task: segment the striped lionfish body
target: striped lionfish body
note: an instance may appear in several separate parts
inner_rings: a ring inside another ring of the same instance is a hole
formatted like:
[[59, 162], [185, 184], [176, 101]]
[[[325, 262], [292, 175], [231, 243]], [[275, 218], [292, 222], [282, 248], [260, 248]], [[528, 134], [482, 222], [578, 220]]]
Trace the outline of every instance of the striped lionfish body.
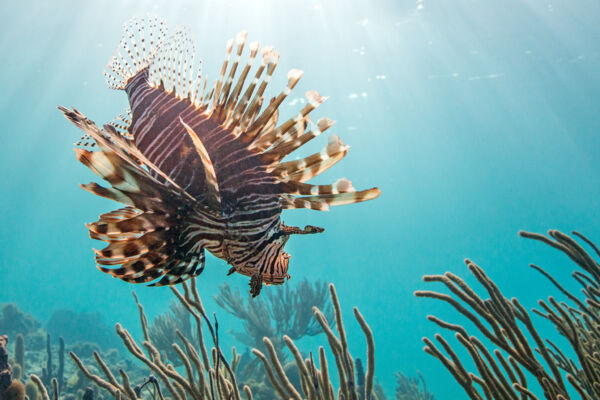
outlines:
[[[329, 206], [348, 204], [372, 199], [381, 194], [377, 188], [356, 192], [349, 180], [341, 179], [331, 185], [312, 185], [305, 182], [329, 168], [345, 156], [349, 148], [334, 134], [322, 151], [302, 159], [283, 162], [285, 157], [333, 125], [329, 119], [324, 118], [313, 124], [307, 115], [326, 99], [312, 90], [307, 93], [307, 103], [297, 115], [278, 125], [278, 109], [303, 74], [297, 70], [289, 71], [287, 87], [264, 105], [264, 92], [280, 57], [271, 47], [264, 47], [259, 57], [259, 44], [251, 42], [248, 63], [239, 63], [246, 41], [246, 32], [238, 34], [236, 47], [231, 39], [227, 44], [227, 55], [218, 78], [210, 90], [206, 86], [207, 80], [194, 64], [194, 47], [185, 28], [169, 35], [162, 20], [130, 20], [125, 26], [121, 42], [105, 73], [109, 86], [127, 92], [130, 109], [117, 120], [100, 128], [75, 109], [60, 108], [68, 119], [85, 132], [75, 149], [78, 159], [111, 185], [107, 188], [92, 182], [81, 187], [93, 193], [123, 203], [125, 207], [100, 216], [99, 220], [87, 225], [92, 238], [108, 242], [108, 247], [96, 251], [96, 261], [102, 271], [127, 282], [172, 285], [203, 272], [206, 250], [231, 265], [230, 273], [237, 272], [250, 277], [251, 294], [258, 295], [263, 284], [282, 284], [288, 277], [289, 256], [283, 249], [290, 235], [323, 232], [322, 228], [308, 226], [303, 229], [284, 225], [280, 219], [283, 209], [302, 208], [328, 210]], [[250, 74], [257, 58], [263, 58]]]

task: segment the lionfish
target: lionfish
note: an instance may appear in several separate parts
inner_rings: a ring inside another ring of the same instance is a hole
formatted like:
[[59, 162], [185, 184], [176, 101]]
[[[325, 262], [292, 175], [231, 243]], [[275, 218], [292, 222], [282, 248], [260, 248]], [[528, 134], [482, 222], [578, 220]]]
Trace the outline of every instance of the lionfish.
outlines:
[[[302, 71], [293, 69], [287, 73], [287, 86], [266, 104], [264, 93], [278, 63], [279, 55], [271, 46], [263, 47], [260, 58], [258, 42], [249, 43], [249, 58], [245, 64], [240, 62], [248, 32], [242, 32], [226, 43], [226, 57], [215, 83], [207, 90], [207, 78], [201, 75], [201, 64], [194, 64], [194, 45], [187, 28], [180, 28], [170, 35], [165, 23], [155, 18], [128, 21], [119, 45], [105, 71], [108, 87], [127, 92], [130, 108], [114, 121], [100, 128], [76, 109], [59, 108], [69, 120], [85, 132], [75, 149], [78, 160], [111, 185], [107, 188], [93, 182], [80, 186], [89, 192], [122, 203], [125, 207], [99, 216], [98, 221], [86, 225], [91, 237], [109, 243], [103, 250], [93, 250], [100, 270], [124, 281], [158, 286], [175, 284], [202, 273], [205, 263], [205, 249], [231, 266], [228, 275], [236, 272], [250, 277], [251, 295], [258, 296], [263, 284], [282, 284], [288, 278], [289, 255], [283, 249], [291, 235], [320, 233], [324, 229], [309, 225], [303, 229], [286, 225], [280, 220], [283, 209], [308, 209], [324, 211], [330, 207], [375, 199], [381, 192], [376, 188], [356, 192], [349, 180], [341, 179], [330, 185], [312, 185], [305, 182], [327, 170], [347, 154], [348, 148], [336, 135], [331, 135], [324, 150], [304, 158], [282, 161], [290, 154], [335, 124], [325, 117], [312, 124], [308, 115], [326, 99], [314, 91], [307, 91], [305, 105], [296, 115], [278, 125], [279, 108], [302, 76]], [[261, 60], [252, 77], [250, 72], [257, 57]]]

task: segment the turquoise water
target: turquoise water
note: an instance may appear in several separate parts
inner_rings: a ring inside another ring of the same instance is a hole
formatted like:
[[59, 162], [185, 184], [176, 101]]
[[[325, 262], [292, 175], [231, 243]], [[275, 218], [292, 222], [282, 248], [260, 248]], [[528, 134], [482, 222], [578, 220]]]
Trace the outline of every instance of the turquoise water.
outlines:
[[[440, 330], [425, 319], [427, 313], [458, 320], [447, 305], [413, 297], [413, 290], [431, 287], [421, 282], [422, 275], [451, 271], [466, 278], [465, 256], [482, 265], [508, 296], [516, 296], [529, 308], [554, 291], [527, 266], [532, 261], [565, 278], [573, 267], [563, 255], [516, 236], [520, 228], [541, 233], [550, 228], [580, 231], [599, 242], [598, 203], [600, 196], [600, 110], [598, 105], [600, 58], [600, 5], [594, 1], [507, 1], [440, 0], [351, 2], [347, 1], [170, 1], [81, 2], [77, 1], [3, 3], [4, 27], [0, 42], [2, 139], [0, 149], [2, 168], [0, 243], [0, 302], [14, 302], [44, 322], [57, 308], [100, 312], [109, 326], [119, 321], [135, 331], [138, 324], [130, 286], [97, 271], [91, 249], [100, 245], [89, 239], [83, 222], [93, 222], [99, 213], [115, 209], [115, 204], [84, 192], [77, 186], [95, 179], [73, 156], [72, 145], [80, 134], [56, 109], [57, 105], [74, 106], [100, 124], [111, 120], [127, 107], [125, 93], [107, 89], [101, 72], [121, 37], [121, 25], [132, 16], [159, 15], [173, 27], [188, 24], [210, 77], [215, 78], [221, 65], [226, 40], [246, 28], [250, 39], [273, 45], [282, 55], [271, 90], [284, 86], [286, 70], [298, 68], [306, 72], [289, 102], [311, 88], [330, 98], [313, 115], [338, 120], [332, 131], [352, 147], [347, 158], [317, 179], [325, 184], [345, 175], [359, 188], [378, 186], [383, 193], [376, 201], [333, 209], [328, 213], [288, 210], [283, 217], [291, 225], [311, 224], [326, 227], [325, 234], [290, 239], [292, 283], [306, 277], [335, 283], [343, 307], [353, 355], [364, 357], [364, 339], [352, 316], [352, 306], [358, 306], [375, 333], [377, 375], [389, 394], [394, 390], [394, 372], [423, 373], [437, 399], [466, 397], [439, 362], [421, 351], [421, 339]], [[226, 263], [209, 256], [206, 269], [198, 281], [207, 309], [217, 312], [223, 327], [237, 323], [214, 304], [212, 298], [223, 281], [246, 292], [248, 279], [238, 275], [226, 278]], [[172, 297], [168, 288], [134, 287], [151, 316], [164, 310]], [[326, 139], [320, 138], [304, 153], [323, 147]], [[289, 115], [298, 110], [288, 102], [281, 107]], [[322, 337], [306, 342], [313, 347]], [[234, 343], [224, 334], [226, 347]]]

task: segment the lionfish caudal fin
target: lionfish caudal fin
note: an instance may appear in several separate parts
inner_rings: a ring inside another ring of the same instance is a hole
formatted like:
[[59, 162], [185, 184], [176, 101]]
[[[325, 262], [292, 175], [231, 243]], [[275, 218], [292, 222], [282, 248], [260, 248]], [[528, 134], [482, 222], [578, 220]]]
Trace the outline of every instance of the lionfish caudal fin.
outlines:
[[[126, 90], [129, 83], [141, 74], [146, 74], [145, 78], [150, 87], [161, 90], [192, 106], [205, 117], [220, 125], [226, 133], [242, 141], [252, 153], [258, 155], [266, 171], [274, 178], [281, 195], [281, 206], [288, 209], [301, 208], [328, 210], [330, 206], [349, 204], [374, 199], [381, 193], [378, 188], [356, 191], [348, 180], [343, 179], [332, 185], [312, 185], [304, 183], [333, 166], [347, 154], [348, 148], [336, 135], [331, 136], [327, 145], [322, 151], [302, 159], [284, 162], [284, 158], [331, 127], [335, 123], [325, 117], [312, 124], [308, 114], [327, 99], [312, 90], [306, 93], [307, 103], [297, 114], [278, 125], [279, 108], [301, 78], [303, 72], [293, 69], [287, 73], [287, 86], [263, 108], [265, 91], [279, 60], [279, 54], [270, 46], [263, 47], [259, 58], [259, 45], [257, 41], [249, 44], [249, 56], [246, 62], [242, 62], [242, 54], [246, 44], [247, 32], [242, 32], [226, 43], [226, 56], [216, 81], [207, 89], [207, 77], [202, 74], [200, 62], [197, 67], [194, 62], [195, 50], [187, 28], [180, 28], [169, 35], [166, 23], [156, 18], [146, 19], [133, 19], [125, 24], [122, 39], [105, 72], [109, 88]], [[214, 168], [200, 132], [179, 117], [179, 123], [191, 138], [204, 170], [204, 191], [212, 208], [220, 206], [219, 186]], [[255, 66], [257, 57], [261, 61]]]
[[[91, 238], [108, 242], [108, 246], [102, 250], [95, 250], [97, 263], [100, 270], [127, 282], [145, 283], [157, 280], [153, 285], [173, 284], [201, 273], [204, 267], [204, 250], [182, 249], [176, 239], [182, 229], [182, 215], [192, 201], [184, 191], [174, 185], [168, 187], [156, 179], [139, 162], [140, 153], [112, 126], [106, 124], [103, 131], [78, 111], [59, 107], [65, 117], [82, 130], [98, 146], [98, 151], [91, 151], [80, 148], [75, 148], [77, 159], [112, 186], [107, 188], [94, 183], [80, 185], [86, 190], [97, 195], [125, 204], [126, 207], [101, 215], [98, 221], [87, 225]], [[154, 167], [146, 165], [149, 170]]]

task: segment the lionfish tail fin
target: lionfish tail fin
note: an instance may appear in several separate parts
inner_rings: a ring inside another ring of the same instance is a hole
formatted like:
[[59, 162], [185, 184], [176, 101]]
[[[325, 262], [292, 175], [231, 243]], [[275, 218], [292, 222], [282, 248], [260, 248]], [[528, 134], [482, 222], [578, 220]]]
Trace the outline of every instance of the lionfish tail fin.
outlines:
[[135, 283], [150, 283], [154, 285], [171, 285], [201, 273], [204, 266], [204, 250], [200, 248], [186, 248], [179, 238], [187, 227], [178, 214], [193, 207], [188, 197], [176, 187], [169, 186], [153, 177], [134, 155], [128, 152], [127, 144], [117, 131], [108, 125], [102, 130], [78, 111], [59, 107], [67, 118], [92, 138], [97, 145], [97, 152], [76, 147], [75, 151], [78, 159], [98, 176], [109, 183], [111, 187], [105, 187], [93, 182], [81, 186], [86, 190], [97, 195], [125, 204], [126, 207], [101, 215], [98, 221], [86, 225], [91, 238], [107, 242], [108, 246], [101, 250], [95, 250], [97, 264], [100, 270], [124, 281]]

